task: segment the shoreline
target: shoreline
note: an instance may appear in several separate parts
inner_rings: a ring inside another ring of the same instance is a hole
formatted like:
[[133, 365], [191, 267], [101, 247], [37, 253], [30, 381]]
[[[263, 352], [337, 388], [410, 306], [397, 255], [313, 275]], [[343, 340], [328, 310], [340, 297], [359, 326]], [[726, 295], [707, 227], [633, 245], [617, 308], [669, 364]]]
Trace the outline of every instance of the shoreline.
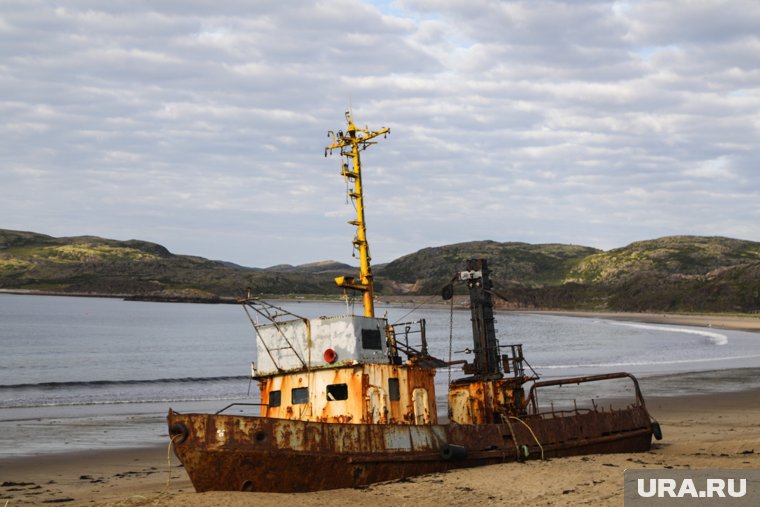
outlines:
[[615, 312], [603, 312], [563, 310], [511, 310], [508, 312], [529, 314], [563, 316], [570, 317], [602, 319], [657, 324], [701, 327], [752, 332], [760, 332], [760, 318], [751, 316], [745, 316], [714, 314], [682, 314]]
[[[584, 318], [592, 318], [669, 325], [679, 325], [754, 332], [760, 332], [760, 314], [682, 313], [597, 311], [517, 308], [505, 308], [498, 305], [493, 309], [497, 312], [520, 314], [551, 315]], [[0, 289], [0, 294], [6, 294], [36, 296], [54, 296], [121, 299], [127, 301], [160, 302], [198, 304], [239, 304], [232, 298], [221, 297], [217, 299], [125, 294], [65, 293], [49, 291], [39, 291], [20, 289]], [[434, 300], [438, 295], [411, 296], [399, 295], [385, 296], [379, 294], [376, 304], [406, 308], [444, 308], [449, 306], [449, 302]], [[261, 297], [265, 299], [294, 303], [316, 302], [329, 303], [342, 303], [341, 299], [328, 295], [309, 297], [274, 295]], [[459, 310], [467, 309], [467, 296], [454, 296], [454, 309]]]
[[[646, 399], [649, 411], [662, 425], [664, 440], [654, 443], [651, 451], [642, 453], [581, 456], [523, 463], [508, 463], [453, 471], [360, 488], [295, 494], [221, 492], [195, 493], [186, 474], [168, 445], [0, 459], [0, 503], [8, 502], [8, 506], [65, 503], [71, 505], [157, 505], [161, 506], [254, 505], [279, 507], [286, 505], [321, 506], [331, 502], [373, 505], [408, 505], [431, 506], [481, 503], [528, 503], [538, 505], [579, 505], [591, 502], [603, 505], [621, 505], [623, 497], [623, 471], [627, 468], [760, 468], [760, 388], [740, 392], [672, 397], [653, 397]], [[511, 477], [509, 489], [505, 489], [503, 479]]]

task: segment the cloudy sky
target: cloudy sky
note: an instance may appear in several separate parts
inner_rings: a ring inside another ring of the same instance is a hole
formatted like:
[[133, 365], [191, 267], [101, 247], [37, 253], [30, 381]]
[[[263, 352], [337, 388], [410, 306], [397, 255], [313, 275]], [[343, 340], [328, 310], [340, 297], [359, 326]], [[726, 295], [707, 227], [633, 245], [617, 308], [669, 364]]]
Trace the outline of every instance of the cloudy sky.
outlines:
[[368, 231], [374, 261], [382, 263], [424, 247], [473, 240], [574, 243], [608, 249], [639, 240], [677, 234], [720, 235], [760, 241], [760, 2], [748, 1], [513, 2], [476, 0], [316, 1], [3, 0], [0, 13], [0, 228], [27, 230], [58, 236], [91, 234], [118, 239], [143, 239], [161, 243], [173, 251], [256, 266], [334, 259], [351, 263], [353, 233], [338, 156], [323, 158], [327, 131], [344, 128], [344, 111], [350, 106], [357, 124], [391, 128], [391, 135], [363, 154]]

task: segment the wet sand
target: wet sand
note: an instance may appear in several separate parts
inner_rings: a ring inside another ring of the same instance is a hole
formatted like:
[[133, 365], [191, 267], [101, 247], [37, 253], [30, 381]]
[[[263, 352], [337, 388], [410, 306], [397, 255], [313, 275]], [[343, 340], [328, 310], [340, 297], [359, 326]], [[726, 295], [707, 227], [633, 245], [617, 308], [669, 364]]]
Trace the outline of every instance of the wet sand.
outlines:
[[355, 504], [386, 506], [503, 505], [531, 504], [536, 505], [622, 505], [623, 473], [626, 468], [760, 468], [760, 389], [735, 393], [672, 398], [653, 398], [648, 400], [649, 411], [662, 425], [664, 438], [645, 453], [585, 456], [524, 463], [509, 463], [413, 478], [405, 481], [373, 485], [363, 489], [349, 489], [300, 494], [273, 494], [226, 492], [194, 493], [188, 477], [172, 453], [169, 468], [167, 447], [117, 450], [0, 460], [0, 505], [14, 506], [51, 504], [121, 506], [143, 505], [204, 507], [210, 505], [283, 507], [289, 505], [313, 506]]

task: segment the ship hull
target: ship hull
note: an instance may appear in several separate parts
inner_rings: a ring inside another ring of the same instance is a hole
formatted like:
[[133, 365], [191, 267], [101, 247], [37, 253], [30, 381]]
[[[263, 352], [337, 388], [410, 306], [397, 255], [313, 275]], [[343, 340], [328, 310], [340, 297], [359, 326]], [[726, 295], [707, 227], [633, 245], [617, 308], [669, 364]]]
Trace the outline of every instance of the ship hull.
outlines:
[[639, 405], [620, 410], [575, 412], [568, 414], [529, 415], [503, 424], [394, 425], [325, 423], [247, 416], [212, 414], [181, 414], [170, 411], [168, 421], [175, 452], [198, 492], [214, 490], [276, 492], [301, 492], [355, 487], [454, 469], [513, 461], [588, 454], [647, 451], [651, 447], [652, 429], [647, 411]]

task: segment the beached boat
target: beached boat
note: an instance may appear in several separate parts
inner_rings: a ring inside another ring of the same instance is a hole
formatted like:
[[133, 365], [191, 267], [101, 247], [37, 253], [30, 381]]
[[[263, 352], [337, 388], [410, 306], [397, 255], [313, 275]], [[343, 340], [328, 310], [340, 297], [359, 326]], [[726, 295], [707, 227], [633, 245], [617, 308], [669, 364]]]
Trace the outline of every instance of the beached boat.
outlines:
[[[256, 361], [252, 374], [261, 389], [260, 416], [224, 414], [231, 406], [210, 414], [183, 414], [169, 410], [168, 425], [173, 447], [197, 491], [228, 490], [275, 492], [300, 492], [359, 486], [463, 467], [582, 454], [647, 451], [653, 435], [659, 439], [659, 425], [649, 416], [636, 379], [625, 372], [541, 382], [525, 361], [521, 345], [501, 346], [496, 338], [490, 275], [486, 259], [471, 259], [442, 291], [444, 299], [452, 298], [454, 282], [465, 284], [469, 292], [473, 337], [473, 361], [433, 358], [428, 352], [424, 321], [394, 324], [374, 315], [373, 280], [365, 228], [360, 153], [389, 130], [358, 129], [347, 112], [347, 132], [330, 133], [333, 142], [325, 151], [339, 150], [344, 160], [341, 173], [353, 186], [349, 193], [357, 208], [355, 247], [361, 260], [359, 278], [338, 277], [337, 285], [362, 294], [363, 314], [305, 319], [252, 296], [241, 300], [256, 330]], [[632, 382], [634, 398], [619, 408], [577, 407], [561, 410], [539, 403], [539, 393], [547, 387], [620, 379]], [[449, 383], [447, 423], [438, 422], [434, 380], [436, 369], [460, 364], [466, 376]]]

